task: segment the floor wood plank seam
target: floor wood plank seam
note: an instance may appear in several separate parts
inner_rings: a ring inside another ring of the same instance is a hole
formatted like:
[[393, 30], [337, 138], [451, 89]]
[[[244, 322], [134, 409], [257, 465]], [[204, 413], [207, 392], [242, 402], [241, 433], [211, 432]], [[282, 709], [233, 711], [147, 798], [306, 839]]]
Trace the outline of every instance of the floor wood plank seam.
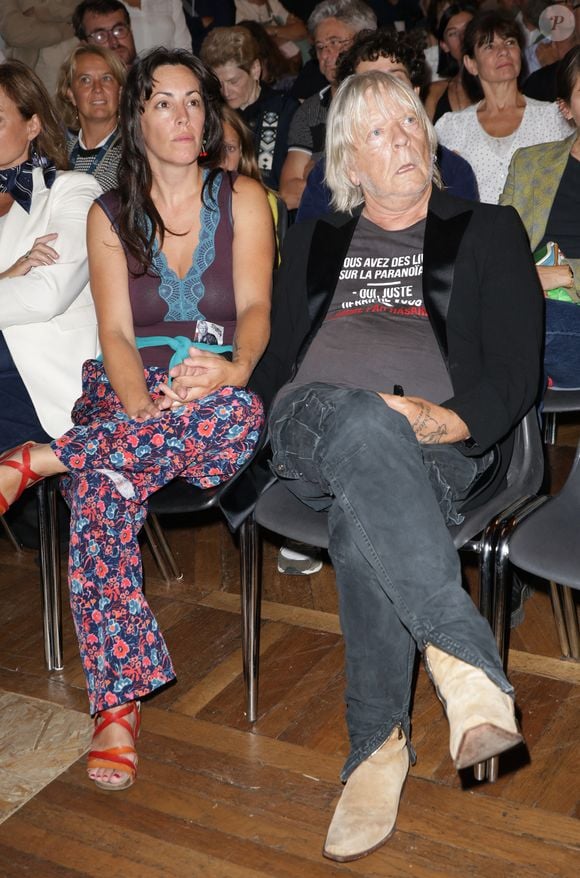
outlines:
[[[580, 685], [580, 662], [560, 659], [510, 648], [508, 664], [510, 670], [563, 681]], [[266, 601], [262, 601], [262, 621], [281, 622], [289, 625], [323, 631], [337, 634], [341, 633], [338, 616], [330, 613]], [[198, 602], [202, 605], [241, 615], [238, 595], [225, 592], [211, 592]]]

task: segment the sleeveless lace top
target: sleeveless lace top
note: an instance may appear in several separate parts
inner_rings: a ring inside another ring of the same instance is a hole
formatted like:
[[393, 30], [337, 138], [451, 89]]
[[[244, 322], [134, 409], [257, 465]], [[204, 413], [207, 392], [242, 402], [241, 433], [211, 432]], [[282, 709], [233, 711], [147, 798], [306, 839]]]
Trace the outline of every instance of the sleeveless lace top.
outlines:
[[[169, 266], [165, 256], [156, 246], [152, 265], [146, 274], [142, 274], [131, 255], [125, 250], [129, 272], [129, 292], [136, 337], [184, 335], [194, 341], [198, 321], [206, 321], [215, 325], [223, 337], [217, 341], [225, 345], [232, 343], [236, 322], [233, 276], [233, 252], [232, 186], [228, 174], [220, 174], [214, 181], [211, 192], [204, 189], [204, 198], [202, 203], [199, 241], [192, 255], [192, 262], [185, 276], [181, 279]], [[140, 349], [144, 365], [166, 368], [173, 352], [166, 346]], [[113, 189], [96, 200], [110, 219], [116, 232], [119, 209], [119, 192]]]

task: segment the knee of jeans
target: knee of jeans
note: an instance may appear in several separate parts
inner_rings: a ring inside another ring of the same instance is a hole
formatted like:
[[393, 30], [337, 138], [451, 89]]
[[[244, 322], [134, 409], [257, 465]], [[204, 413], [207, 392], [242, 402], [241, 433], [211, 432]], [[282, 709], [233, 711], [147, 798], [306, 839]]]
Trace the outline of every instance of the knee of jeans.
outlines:
[[388, 441], [390, 437], [397, 440], [404, 438], [415, 441], [415, 436], [407, 419], [399, 413], [389, 407], [375, 391], [348, 389], [338, 399], [336, 405], [336, 423], [340, 425], [340, 430], [335, 431], [335, 438], [344, 446], [349, 432], [356, 437], [363, 437], [367, 443], [373, 436], [380, 436], [382, 441]]

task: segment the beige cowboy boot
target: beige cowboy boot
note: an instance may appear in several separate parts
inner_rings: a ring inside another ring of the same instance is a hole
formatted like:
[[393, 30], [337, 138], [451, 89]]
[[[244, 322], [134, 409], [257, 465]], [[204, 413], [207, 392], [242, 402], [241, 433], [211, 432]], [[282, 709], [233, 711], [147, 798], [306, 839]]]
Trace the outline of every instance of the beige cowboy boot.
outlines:
[[353, 771], [347, 781], [330, 824], [323, 850], [324, 857], [341, 862], [347, 862], [363, 857], [381, 846], [390, 836], [394, 830], [402, 788], [408, 772], [409, 758], [405, 735], [399, 727], [395, 727], [389, 738], [370, 756]]
[[522, 742], [523, 738], [516, 724], [513, 699], [490, 680], [482, 670], [446, 653], [431, 644], [424, 651], [424, 660], [439, 697], [444, 706], [450, 726], [450, 754], [458, 770], [486, 760]]

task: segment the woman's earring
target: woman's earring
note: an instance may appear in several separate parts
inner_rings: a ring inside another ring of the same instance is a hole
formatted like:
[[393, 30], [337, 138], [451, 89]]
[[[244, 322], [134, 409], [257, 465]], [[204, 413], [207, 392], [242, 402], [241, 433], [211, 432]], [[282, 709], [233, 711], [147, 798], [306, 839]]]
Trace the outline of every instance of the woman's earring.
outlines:
[[202, 142], [202, 148], [198, 155], [198, 158], [203, 158], [207, 157], [208, 154], [206, 148], [206, 142], [205, 137]]
[[34, 167], [37, 167], [41, 166], [41, 159], [36, 146], [35, 140], [32, 140], [30, 148], [30, 159]]

